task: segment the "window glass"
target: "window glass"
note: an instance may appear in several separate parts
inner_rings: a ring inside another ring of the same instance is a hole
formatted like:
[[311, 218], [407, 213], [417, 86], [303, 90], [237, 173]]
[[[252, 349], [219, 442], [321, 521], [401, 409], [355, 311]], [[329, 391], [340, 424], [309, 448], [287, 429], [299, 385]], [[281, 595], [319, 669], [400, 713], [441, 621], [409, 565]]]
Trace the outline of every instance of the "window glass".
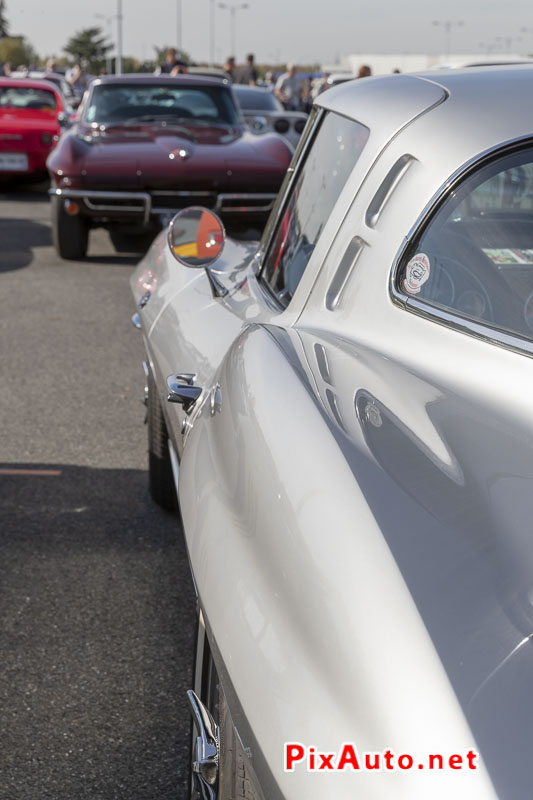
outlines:
[[90, 103], [86, 112], [87, 122], [108, 123], [139, 121], [151, 122], [163, 119], [168, 122], [194, 124], [212, 123], [232, 125], [239, 124], [239, 113], [233, 101], [230, 91], [223, 87], [213, 86], [199, 86], [189, 87], [181, 85], [163, 84], [154, 85], [150, 84], [131, 85], [123, 84], [103, 84], [94, 87]]
[[0, 90], [0, 109], [4, 110], [7, 109], [26, 109], [52, 112], [56, 110], [56, 99], [54, 93], [45, 89], [26, 87], [2, 87]]
[[281, 303], [285, 306], [290, 301], [335, 204], [368, 139], [369, 130], [358, 123], [330, 112], [325, 116], [305, 160], [298, 170], [288, 201], [283, 210], [264, 265], [262, 276]]
[[251, 88], [238, 86], [233, 88], [240, 106], [242, 110], [249, 111], [284, 111], [283, 106], [272, 93], [265, 89], [259, 88]]
[[524, 151], [505, 156], [468, 178], [460, 189], [452, 194], [410, 249], [398, 278], [398, 289], [409, 296], [467, 319], [487, 324], [496, 329], [533, 339], [533, 148]]

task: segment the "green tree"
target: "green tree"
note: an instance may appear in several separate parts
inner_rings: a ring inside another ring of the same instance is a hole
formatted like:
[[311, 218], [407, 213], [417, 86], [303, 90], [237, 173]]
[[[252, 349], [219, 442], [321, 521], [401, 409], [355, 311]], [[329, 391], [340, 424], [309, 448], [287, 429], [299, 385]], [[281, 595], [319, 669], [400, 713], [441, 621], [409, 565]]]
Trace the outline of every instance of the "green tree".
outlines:
[[113, 45], [106, 42], [106, 38], [100, 27], [94, 27], [81, 30], [74, 34], [68, 41], [62, 50], [72, 56], [75, 62], [87, 61], [92, 72], [105, 66], [106, 54], [112, 49]]
[[13, 70], [22, 65], [28, 66], [38, 61], [37, 54], [31, 45], [25, 40], [23, 36], [18, 36], [14, 37], [4, 37], [0, 38], [0, 64], [10, 63]]
[[9, 24], [7, 21], [6, 17], [5, 0], [0, 0], [0, 39], [4, 38], [9, 36]]

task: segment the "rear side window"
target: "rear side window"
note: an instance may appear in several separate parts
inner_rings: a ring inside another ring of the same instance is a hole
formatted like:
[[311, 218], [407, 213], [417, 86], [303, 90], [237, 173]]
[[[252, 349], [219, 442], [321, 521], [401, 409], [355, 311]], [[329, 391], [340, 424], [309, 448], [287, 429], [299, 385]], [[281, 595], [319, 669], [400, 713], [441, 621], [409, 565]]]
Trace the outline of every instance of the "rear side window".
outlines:
[[330, 112], [325, 117], [307, 154], [297, 167], [297, 172], [287, 200], [282, 210], [278, 225], [263, 267], [262, 277], [281, 304], [286, 306], [291, 299], [338, 198], [368, 139], [369, 130], [360, 124]]
[[533, 147], [526, 150], [504, 156], [470, 175], [459, 189], [450, 196], [411, 247], [398, 274], [397, 290], [416, 301], [459, 318], [488, 326], [495, 330], [533, 340]]
[[242, 110], [267, 111], [284, 111], [283, 106], [272, 93], [265, 89], [256, 88], [238, 88], [234, 87], [234, 91], [238, 100], [240, 106]]

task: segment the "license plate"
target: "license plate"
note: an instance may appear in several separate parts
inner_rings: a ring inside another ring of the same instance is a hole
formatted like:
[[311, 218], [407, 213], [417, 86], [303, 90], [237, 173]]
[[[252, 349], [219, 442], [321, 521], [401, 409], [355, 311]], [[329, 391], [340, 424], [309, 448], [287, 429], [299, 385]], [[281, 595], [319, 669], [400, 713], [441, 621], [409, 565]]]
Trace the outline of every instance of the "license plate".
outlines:
[[0, 153], [0, 171], [27, 171], [29, 166], [28, 161], [28, 156], [23, 153]]

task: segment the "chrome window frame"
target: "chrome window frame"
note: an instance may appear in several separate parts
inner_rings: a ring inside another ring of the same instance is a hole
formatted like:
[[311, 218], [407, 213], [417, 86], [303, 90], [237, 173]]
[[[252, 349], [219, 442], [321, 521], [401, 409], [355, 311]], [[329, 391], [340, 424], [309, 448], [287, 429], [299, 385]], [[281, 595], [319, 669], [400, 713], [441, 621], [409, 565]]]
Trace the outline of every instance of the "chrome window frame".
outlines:
[[404, 260], [414, 241], [422, 235], [443, 205], [465, 180], [496, 160], [524, 149], [528, 146], [533, 147], [533, 135], [529, 134], [522, 137], [506, 141], [484, 151], [458, 168], [433, 196], [407, 234], [393, 262], [389, 284], [389, 296], [394, 303], [409, 312], [496, 345], [524, 354], [533, 356], [533, 341], [485, 323], [477, 322], [452, 311], [443, 309], [412, 297], [398, 288], [398, 278], [405, 265]]
[[[308, 122], [300, 138], [294, 155], [261, 239], [256, 257], [258, 283], [270, 307], [283, 312], [290, 305], [292, 298], [286, 303], [281, 302], [264, 276], [264, 271], [289, 201], [292, 194], [294, 185], [306, 163], [311, 149], [326, 117], [332, 115], [347, 120], [355, 125], [365, 128], [368, 132], [368, 138], [371, 134], [371, 130], [368, 126], [356, 119], [340, 113], [334, 110], [317, 106], [313, 106]], [[352, 171], [361, 157], [362, 149], [352, 167]]]
[[295, 152], [287, 171], [285, 178], [273, 207], [261, 239], [256, 257], [258, 283], [267, 297], [269, 304], [274, 306], [275, 310], [284, 311], [288, 305], [284, 305], [273, 291], [264, 276], [265, 267], [290, 197], [292, 193], [294, 184], [303, 166], [306, 162], [309, 151], [325, 116], [328, 112], [323, 108], [313, 107], [307, 125], [302, 134]]

